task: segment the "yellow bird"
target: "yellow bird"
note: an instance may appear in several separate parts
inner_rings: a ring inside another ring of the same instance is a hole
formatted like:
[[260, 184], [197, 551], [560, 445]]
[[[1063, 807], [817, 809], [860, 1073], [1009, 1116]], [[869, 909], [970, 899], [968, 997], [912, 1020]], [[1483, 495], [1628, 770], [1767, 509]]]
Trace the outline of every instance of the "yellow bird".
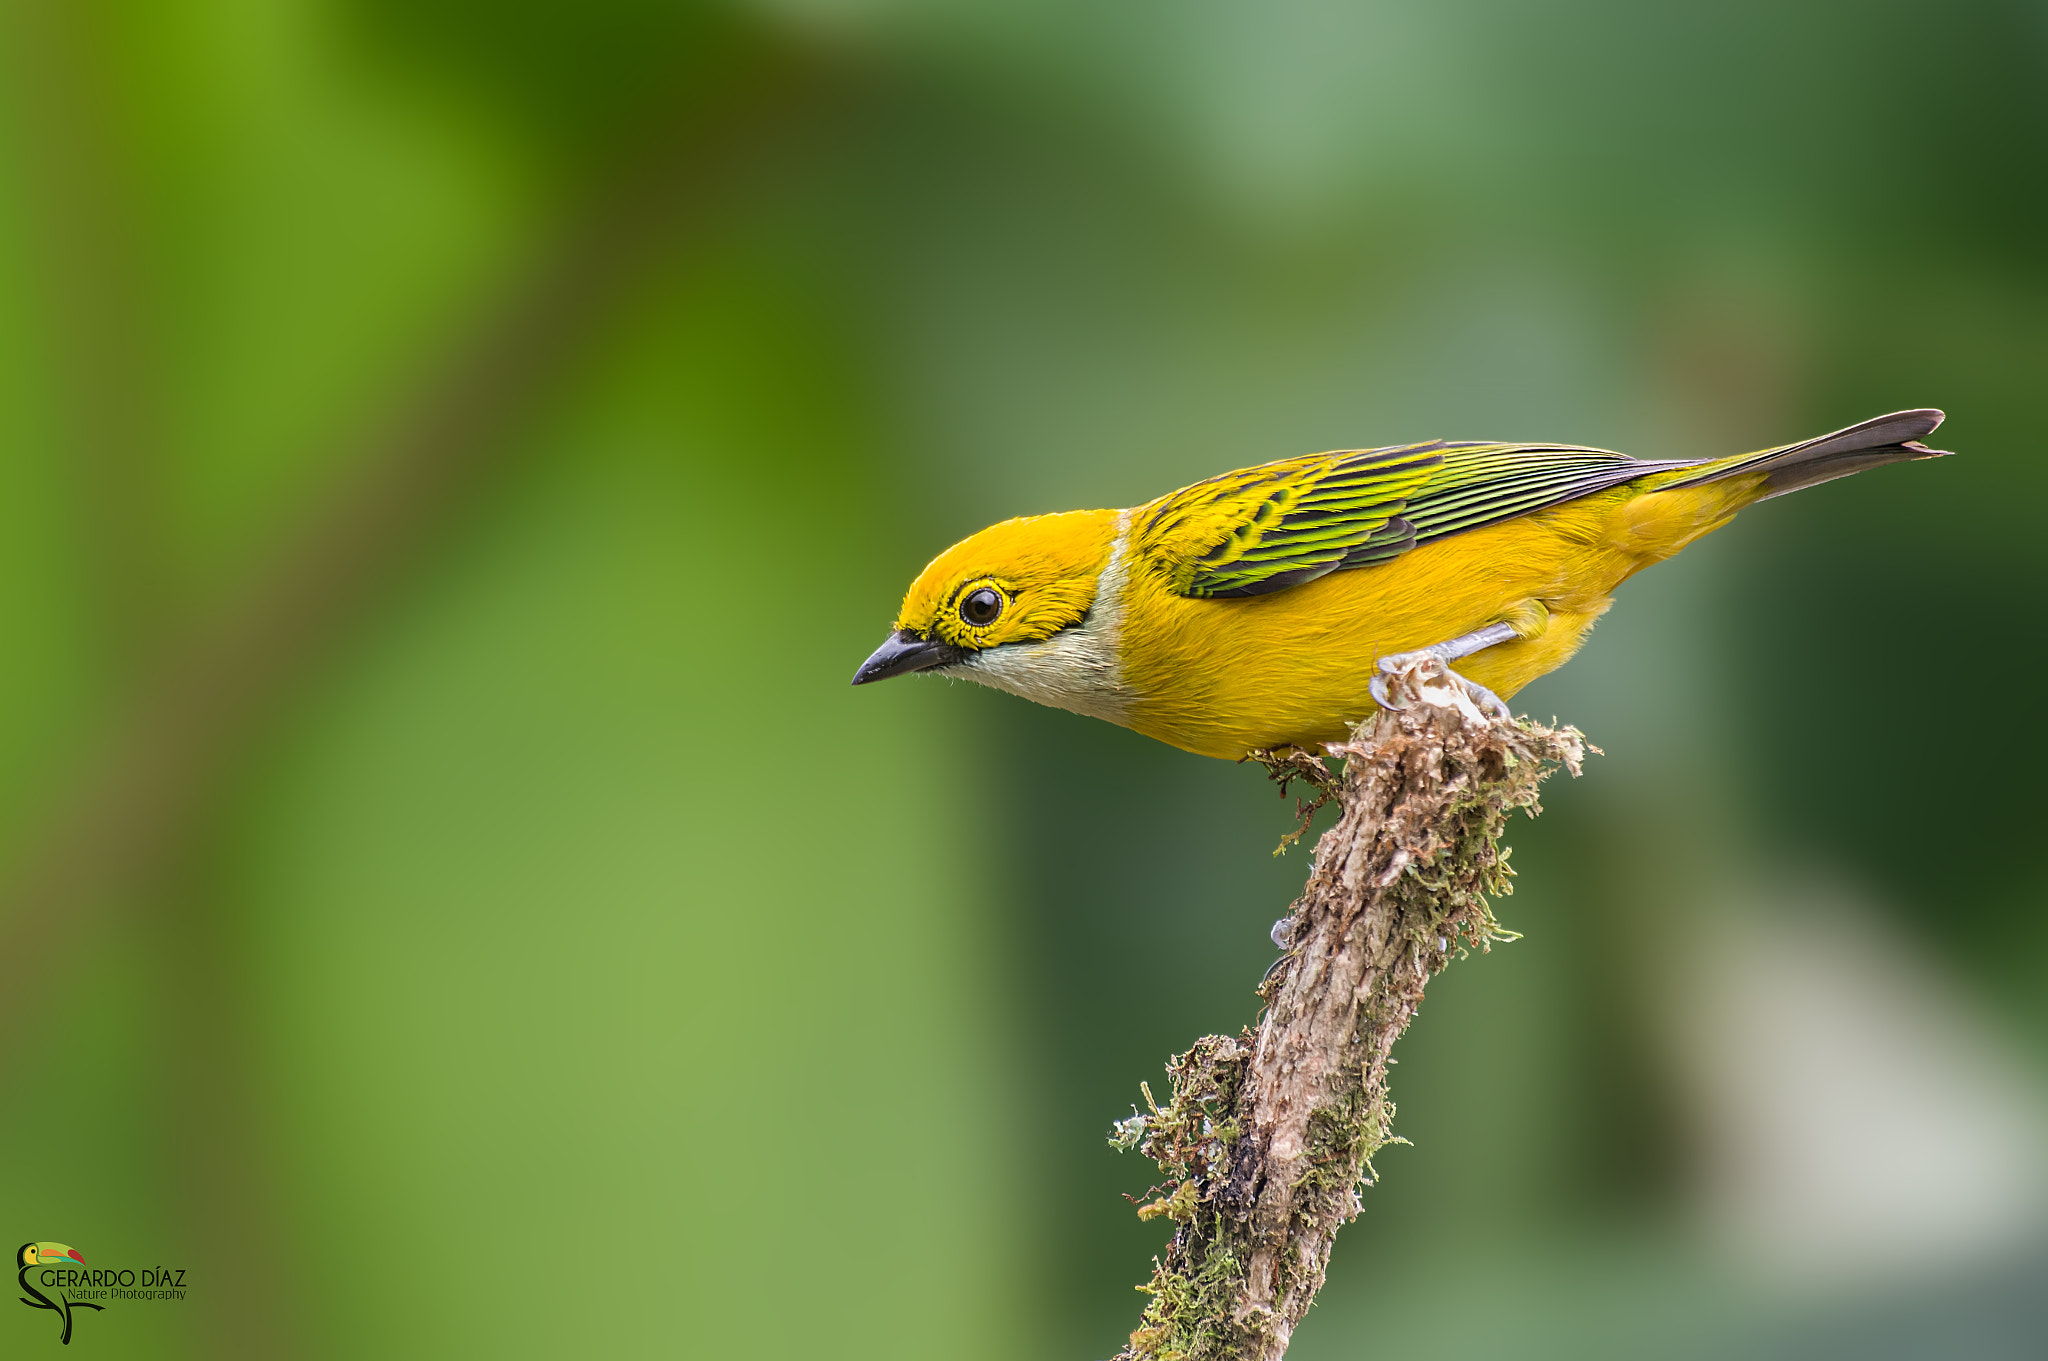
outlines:
[[1009, 519], [943, 551], [908, 589], [890, 637], [855, 673], [855, 685], [915, 671], [962, 677], [1053, 706], [1105, 719], [1195, 753], [1226, 759], [1338, 741], [1375, 709], [1381, 674], [1418, 650], [1458, 662], [1471, 695], [1489, 709], [1572, 657], [1622, 581], [1726, 523], [1746, 505], [1887, 463], [1944, 455], [1917, 442], [1943, 421], [1940, 410], [1910, 410], [1796, 444], [1715, 460], [1644, 461], [1609, 451], [1568, 445], [1443, 442], [1321, 453], [1223, 474], [1132, 509], [1082, 511]]

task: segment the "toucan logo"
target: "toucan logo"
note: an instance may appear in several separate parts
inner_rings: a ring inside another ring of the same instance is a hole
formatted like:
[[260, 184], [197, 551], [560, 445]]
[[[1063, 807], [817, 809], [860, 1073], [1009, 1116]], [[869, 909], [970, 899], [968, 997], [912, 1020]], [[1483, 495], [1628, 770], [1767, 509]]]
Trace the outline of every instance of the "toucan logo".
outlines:
[[61, 1243], [29, 1242], [17, 1249], [18, 1280], [23, 1293], [20, 1301], [31, 1308], [55, 1312], [61, 1320], [61, 1343], [69, 1345], [78, 1309], [104, 1310], [103, 1300], [142, 1301], [183, 1301], [186, 1297], [186, 1269], [159, 1266], [136, 1269], [87, 1266], [84, 1253]]
[[72, 1298], [62, 1287], [56, 1289], [57, 1299], [53, 1300], [29, 1280], [30, 1271], [40, 1267], [83, 1266], [85, 1259], [80, 1252], [63, 1244], [44, 1242], [24, 1243], [17, 1252], [19, 1284], [27, 1294], [20, 1301], [29, 1307], [57, 1312], [62, 1318], [61, 1344], [68, 1345], [72, 1336], [74, 1307], [102, 1311], [104, 1306]]

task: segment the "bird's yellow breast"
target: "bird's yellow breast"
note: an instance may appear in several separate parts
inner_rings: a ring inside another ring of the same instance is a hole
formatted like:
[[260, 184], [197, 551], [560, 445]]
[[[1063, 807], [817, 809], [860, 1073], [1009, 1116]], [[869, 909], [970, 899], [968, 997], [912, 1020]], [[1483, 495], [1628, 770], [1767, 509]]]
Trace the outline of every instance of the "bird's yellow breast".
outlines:
[[1571, 658], [1622, 580], [1724, 523], [1761, 492], [1761, 478], [1740, 477], [1682, 490], [1653, 490], [1675, 476], [1645, 480], [1426, 545], [1379, 566], [1336, 572], [1296, 588], [1248, 598], [1202, 599], [1180, 596], [1145, 562], [1132, 563], [1117, 634], [1130, 728], [1195, 753], [1235, 760], [1249, 751], [1338, 741], [1376, 708], [1367, 688], [1378, 657], [1438, 643], [1504, 620], [1524, 635], [1459, 661], [1458, 671], [1506, 697]]

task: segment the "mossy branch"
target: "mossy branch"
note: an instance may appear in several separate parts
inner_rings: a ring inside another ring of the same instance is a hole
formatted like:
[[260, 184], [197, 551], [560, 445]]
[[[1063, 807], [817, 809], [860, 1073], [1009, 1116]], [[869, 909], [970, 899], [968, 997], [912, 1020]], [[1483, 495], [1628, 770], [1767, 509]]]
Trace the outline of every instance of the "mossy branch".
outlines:
[[1169, 1064], [1171, 1099], [1118, 1123], [1111, 1142], [1146, 1153], [1166, 1173], [1165, 1191], [1139, 1208], [1140, 1218], [1169, 1217], [1177, 1229], [1146, 1290], [1151, 1300], [1119, 1361], [1275, 1361], [1322, 1284], [1336, 1230], [1362, 1210], [1357, 1190], [1372, 1181], [1371, 1157], [1393, 1137], [1387, 1079], [1391, 1048], [1418, 1008], [1426, 981], [1456, 957], [1510, 937], [1494, 919], [1488, 899], [1512, 891], [1506, 849], [1498, 845], [1510, 811], [1538, 812], [1538, 785], [1560, 764], [1576, 775], [1588, 747], [1577, 730], [1487, 718], [1435, 659], [1424, 659], [1388, 679], [1396, 709], [1381, 710], [1331, 753], [1345, 757], [1338, 822], [1319, 839], [1305, 891], [1275, 934], [1286, 953], [1259, 988], [1268, 1006], [1255, 1032], [1205, 1037]]

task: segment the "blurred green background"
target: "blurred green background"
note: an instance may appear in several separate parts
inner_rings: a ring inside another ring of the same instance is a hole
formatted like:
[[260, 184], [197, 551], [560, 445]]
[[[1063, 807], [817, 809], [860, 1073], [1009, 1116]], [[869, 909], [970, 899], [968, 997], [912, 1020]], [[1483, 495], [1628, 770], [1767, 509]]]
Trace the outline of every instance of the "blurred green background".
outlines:
[[[0, 963], [0, 1203], [13, 1238], [66, 1241], [95, 1264], [187, 1266], [192, 1298], [82, 1316], [74, 1346], [104, 1356], [1106, 1357], [1120, 1345], [1164, 1232], [1130, 1214], [1153, 1169], [1103, 1139], [1171, 1051], [1244, 1022], [1304, 858], [1266, 854], [1290, 819], [1256, 771], [1185, 755], [1101, 724], [932, 680], [848, 688], [914, 572], [944, 544], [1008, 514], [1133, 503], [1218, 470], [1310, 450], [1450, 436], [1582, 441], [1656, 457], [1736, 452], [1916, 404], [1947, 407], [1953, 462], [1890, 469], [1765, 507], [1630, 585], [1580, 658], [1517, 703], [1577, 723], [1608, 752], [1513, 836], [1524, 887], [1501, 911], [1527, 938], [1447, 974], [1400, 1050], [1398, 1130], [1295, 1357], [2025, 1357], [2048, 1331], [2048, 925], [2038, 873], [2044, 459], [2034, 409], [2048, 382], [2048, 9], [2035, 0], [1019, 2], [582, 0], [6, 0], [0, 11]], [[56, 1344], [49, 1314], [0, 1316], [10, 1354]]]

